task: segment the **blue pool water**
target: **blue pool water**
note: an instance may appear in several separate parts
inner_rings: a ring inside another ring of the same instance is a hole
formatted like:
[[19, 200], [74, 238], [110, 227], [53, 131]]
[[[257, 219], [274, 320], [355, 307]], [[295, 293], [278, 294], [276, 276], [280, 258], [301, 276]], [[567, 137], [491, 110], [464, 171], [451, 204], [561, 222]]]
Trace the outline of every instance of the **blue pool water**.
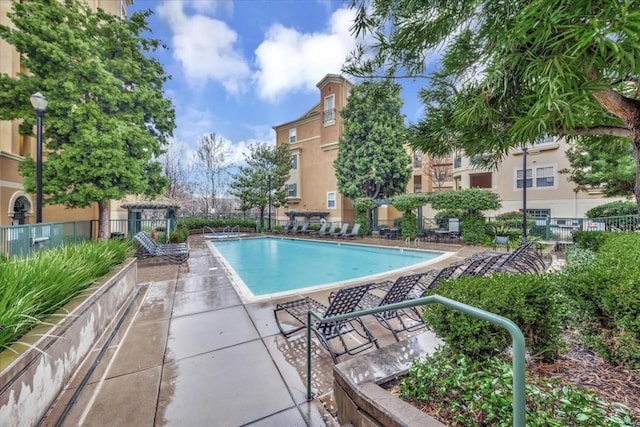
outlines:
[[210, 233], [204, 234], [204, 238], [207, 239], [222, 239], [240, 237], [242, 237], [248, 235], [244, 233], [232, 232], [217, 232], [215, 233]]
[[360, 245], [275, 238], [256, 238], [238, 240], [213, 242], [214, 252], [217, 250], [226, 264], [241, 280], [254, 296], [274, 294], [322, 285], [343, 282], [368, 276], [374, 276], [432, 261], [446, 253], [443, 252], [413, 250]]

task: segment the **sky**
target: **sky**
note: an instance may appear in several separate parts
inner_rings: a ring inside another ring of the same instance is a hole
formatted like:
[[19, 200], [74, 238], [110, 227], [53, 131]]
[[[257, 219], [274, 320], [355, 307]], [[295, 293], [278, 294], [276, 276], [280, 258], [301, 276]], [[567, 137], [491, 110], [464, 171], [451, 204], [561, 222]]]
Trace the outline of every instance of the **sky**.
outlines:
[[[225, 139], [233, 151], [235, 160], [242, 161], [249, 144], [256, 142], [275, 142], [274, 126], [297, 119], [321, 100], [316, 84], [328, 73], [340, 74], [342, 64], [357, 44], [350, 30], [355, 12], [348, 8], [348, 2], [329, 0], [136, 0], [127, 11], [151, 10], [153, 14], [148, 21], [152, 32], [149, 37], [161, 40], [168, 48], [155, 53], [171, 80], [165, 84], [165, 95], [172, 100], [176, 113], [176, 126], [172, 143], [190, 159], [202, 134], [215, 133]], [[404, 114], [408, 123], [418, 121], [423, 111], [418, 99], [418, 90], [422, 82], [403, 81]]]

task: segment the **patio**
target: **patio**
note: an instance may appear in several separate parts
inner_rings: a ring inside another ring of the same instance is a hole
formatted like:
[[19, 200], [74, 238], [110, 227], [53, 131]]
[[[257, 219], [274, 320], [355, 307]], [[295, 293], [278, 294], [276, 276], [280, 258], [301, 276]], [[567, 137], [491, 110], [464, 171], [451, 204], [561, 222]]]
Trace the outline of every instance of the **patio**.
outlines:
[[[137, 282], [143, 289], [128, 314], [124, 315], [126, 307], [114, 315], [114, 324], [123, 316], [125, 321], [115, 330], [108, 331], [95, 346], [91, 354], [52, 407], [42, 425], [198, 425], [239, 426], [243, 425], [308, 426], [337, 425], [332, 390], [333, 378], [331, 357], [318, 344], [313, 347], [312, 387], [318, 398], [306, 402], [306, 336], [302, 332], [287, 339], [279, 333], [272, 313], [276, 301], [244, 305], [201, 236], [191, 235], [190, 240], [191, 257], [185, 265], [177, 266], [150, 259], [139, 261]], [[441, 249], [457, 252], [444, 263], [457, 261], [483, 249], [456, 245], [429, 245], [429, 249]], [[392, 336], [373, 319], [364, 319], [379, 339], [381, 346], [394, 342]], [[385, 239], [365, 239], [366, 243], [399, 245]], [[327, 301], [328, 291], [311, 294], [321, 301]]]

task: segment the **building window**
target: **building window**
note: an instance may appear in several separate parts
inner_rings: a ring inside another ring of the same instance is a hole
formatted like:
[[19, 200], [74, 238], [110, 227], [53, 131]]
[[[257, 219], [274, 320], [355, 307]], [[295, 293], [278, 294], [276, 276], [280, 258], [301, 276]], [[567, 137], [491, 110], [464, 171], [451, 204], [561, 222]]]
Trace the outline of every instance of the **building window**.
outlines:
[[291, 168], [292, 170], [296, 170], [298, 166], [298, 156], [299, 155], [295, 154], [291, 156]]
[[324, 124], [335, 121], [335, 95], [331, 95], [324, 98]]
[[[534, 188], [555, 187], [555, 171], [553, 166], [545, 166], [543, 167], [538, 167], [534, 169], [527, 169], [526, 176], [526, 184], [527, 188]], [[522, 169], [518, 169], [516, 172], [516, 188], [523, 188], [523, 178]]]
[[422, 193], [422, 177], [420, 176], [414, 176], [413, 183], [413, 192], [416, 193]]
[[336, 193], [334, 192], [327, 192], [327, 208], [331, 209], [335, 209], [336, 205]]
[[290, 143], [294, 143], [297, 141], [296, 134], [296, 128], [291, 128], [293, 129], [289, 129], [289, 141]]
[[291, 184], [285, 184], [285, 188], [287, 195], [287, 197], [297, 197], [297, 184], [295, 183]]
[[555, 142], [555, 137], [551, 136], [545, 136], [545, 137], [538, 139], [534, 141], [533, 145], [543, 145], [554, 144]]
[[454, 168], [460, 168], [462, 164], [462, 156], [460, 155], [456, 155], [454, 159]]
[[423, 156], [421, 151], [420, 150], [416, 150], [415, 152], [414, 150], [413, 163], [413, 167], [417, 169], [422, 168], [422, 160]]
[[527, 209], [527, 214], [532, 216], [536, 218], [543, 218], [550, 217], [551, 213], [551, 209]]

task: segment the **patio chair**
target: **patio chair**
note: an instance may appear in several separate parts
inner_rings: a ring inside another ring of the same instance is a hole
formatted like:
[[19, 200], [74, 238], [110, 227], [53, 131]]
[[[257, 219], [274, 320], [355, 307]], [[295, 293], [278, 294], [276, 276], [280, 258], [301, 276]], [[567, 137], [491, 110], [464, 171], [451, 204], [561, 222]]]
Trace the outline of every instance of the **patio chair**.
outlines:
[[328, 234], [329, 237], [333, 237], [335, 238], [340, 237], [346, 234], [347, 234], [347, 232], [349, 225], [348, 223], [344, 223], [341, 228], [339, 232], [335, 232], [331, 233]]
[[425, 296], [424, 295], [428, 289], [429, 290], [436, 288], [440, 281], [448, 279], [453, 277], [463, 263], [453, 263], [448, 266], [438, 270], [433, 270], [422, 275], [422, 277], [418, 285], [422, 290], [421, 294], [416, 296], [417, 297]]
[[327, 224], [325, 221], [323, 224], [322, 222], [320, 229], [316, 231], [308, 231], [307, 234], [310, 235], [320, 235], [320, 236], [325, 234], [327, 226]]
[[[307, 328], [307, 313], [312, 310], [325, 318], [354, 312], [358, 309], [358, 304], [364, 295], [370, 288], [372, 284], [366, 284], [341, 289], [334, 294], [328, 307], [312, 298], [308, 297], [278, 304], [274, 310], [274, 315], [280, 332], [286, 337]], [[379, 347], [376, 339], [360, 318], [349, 318], [344, 320], [322, 323], [312, 318], [311, 328], [321, 344], [330, 354], [334, 363], [338, 362], [339, 357], [346, 354], [352, 355], [357, 354], [374, 346]], [[299, 325], [287, 330], [283, 329], [279, 315], [282, 311], [286, 313]], [[352, 333], [356, 333], [357, 337], [348, 337]]]
[[307, 232], [307, 228], [310, 226], [309, 222], [304, 222], [301, 227], [302, 228], [296, 228], [290, 233], [295, 234], [304, 234]]
[[157, 244], [146, 232], [142, 231], [133, 236], [140, 243], [140, 247], [137, 252], [137, 256], [141, 258], [152, 257], [158, 257], [175, 264], [182, 264], [188, 260], [189, 256], [189, 250], [187, 244]]
[[332, 222], [328, 231], [322, 232], [320, 231], [315, 234], [314, 235], [318, 237], [326, 237], [330, 236], [336, 232], [337, 224], [338, 223]]
[[356, 223], [352, 229], [352, 230], [347, 233], [341, 234], [340, 234], [339, 238], [349, 238], [353, 239], [357, 237], [359, 237], [359, 232], [360, 224]]
[[497, 250], [498, 247], [503, 246], [501, 247], [506, 247], [506, 251], [509, 252], [510, 248], [510, 240], [509, 236], [499, 236], [499, 235], [494, 237], [493, 244], [493, 251]]
[[[377, 307], [381, 307], [411, 299], [411, 294], [415, 287], [419, 284], [422, 274], [413, 274], [399, 277], [388, 289], [386, 293], [382, 296], [377, 295], [369, 290], [363, 297], [358, 305], [358, 309], [362, 310]], [[380, 324], [391, 332], [396, 340], [399, 341], [398, 333], [403, 332], [412, 332], [425, 326], [424, 322], [419, 312], [416, 308], [412, 307], [407, 309], [390, 310], [374, 314], [373, 315]]]
[[286, 234], [290, 231], [293, 224], [293, 222], [292, 221], [288, 221], [283, 227], [282, 230], [278, 231], [275, 232], [279, 233]]
[[469, 263], [465, 265], [463, 263], [463, 269], [458, 277], [483, 276], [492, 270], [493, 266], [503, 259], [503, 255], [489, 255], [485, 256], [481, 256], [471, 257], [464, 261]]
[[460, 237], [460, 223], [458, 218], [449, 218], [448, 223], [449, 221], [449, 227], [448, 229], [449, 233], [449, 237], [453, 239], [459, 239]]
[[285, 231], [283, 229], [283, 234], [294, 234], [298, 231], [299, 225], [298, 223], [294, 221], [289, 229]]

